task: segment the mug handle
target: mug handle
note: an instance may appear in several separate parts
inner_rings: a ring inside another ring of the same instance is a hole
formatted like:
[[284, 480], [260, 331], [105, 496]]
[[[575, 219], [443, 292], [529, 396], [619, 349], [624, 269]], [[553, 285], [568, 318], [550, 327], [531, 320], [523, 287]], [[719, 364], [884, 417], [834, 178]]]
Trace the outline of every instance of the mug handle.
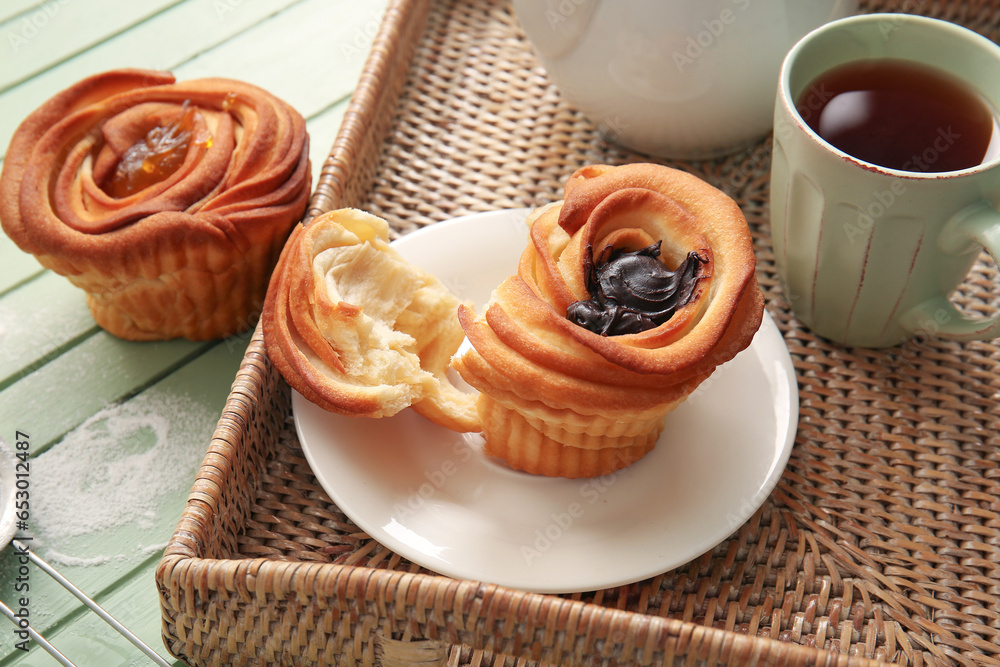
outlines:
[[[986, 340], [1000, 337], [1000, 315], [986, 318], [969, 317], [958, 310], [946, 295], [942, 295], [928, 300], [907, 312], [901, 320], [902, 327], [913, 336], [922, 333], [945, 339], [961, 341]], [[946, 224], [938, 240], [939, 248], [950, 254], [960, 254], [969, 250], [970, 242], [982, 246], [1000, 264], [1000, 214], [986, 201], [971, 205], [959, 212]]]

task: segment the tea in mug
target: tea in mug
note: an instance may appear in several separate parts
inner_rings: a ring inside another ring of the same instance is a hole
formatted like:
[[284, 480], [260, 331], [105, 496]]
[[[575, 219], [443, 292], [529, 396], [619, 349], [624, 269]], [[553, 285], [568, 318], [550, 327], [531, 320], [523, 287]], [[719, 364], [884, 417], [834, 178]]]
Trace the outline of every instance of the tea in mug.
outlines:
[[891, 169], [914, 172], [948, 172], [974, 167], [995, 157], [1000, 151], [1000, 127], [996, 111], [979, 93], [958, 79], [938, 69], [900, 59], [868, 59], [851, 62], [832, 68], [815, 79], [796, 100], [797, 111], [806, 123], [824, 140], [844, 152], [863, 161]]

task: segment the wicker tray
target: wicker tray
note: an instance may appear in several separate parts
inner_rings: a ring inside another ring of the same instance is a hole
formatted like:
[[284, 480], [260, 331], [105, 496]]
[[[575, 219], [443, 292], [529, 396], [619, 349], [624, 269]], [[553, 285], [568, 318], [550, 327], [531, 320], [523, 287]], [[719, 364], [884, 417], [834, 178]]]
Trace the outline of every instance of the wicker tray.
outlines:
[[[325, 495], [304, 459], [290, 422], [289, 390], [270, 364], [257, 329], [183, 515], [157, 572], [166, 647], [189, 664], [295, 664], [606, 665], [683, 663], [860, 665], [872, 660], [905, 664], [1000, 665], [1000, 348], [994, 343], [955, 344], [924, 338], [884, 351], [837, 347], [815, 337], [791, 316], [775, 276], [768, 234], [769, 141], [721, 160], [679, 164], [732, 195], [742, 205], [754, 234], [762, 289], [795, 361], [801, 401], [798, 437], [785, 474], [770, 498], [732, 537], [698, 559], [655, 578], [619, 588], [565, 596], [539, 595], [430, 574], [380, 545], [354, 526]], [[398, 234], [468, 212], [538, 205], [559, 197], [564, 178], [580, 164], [646, 160], [614, 146], [558, 96], [530, 50], [507, 3], [484, 0], [392, 1], [312, 201], [310, 215], [346, 204], [365, 208], [390, 220]], [[998, 38], [999, 3], [889, 0], [865, 8], [931, 13]], [[993, 312], [998, 269], [984, 259], [956, 300], [970, 310]]]

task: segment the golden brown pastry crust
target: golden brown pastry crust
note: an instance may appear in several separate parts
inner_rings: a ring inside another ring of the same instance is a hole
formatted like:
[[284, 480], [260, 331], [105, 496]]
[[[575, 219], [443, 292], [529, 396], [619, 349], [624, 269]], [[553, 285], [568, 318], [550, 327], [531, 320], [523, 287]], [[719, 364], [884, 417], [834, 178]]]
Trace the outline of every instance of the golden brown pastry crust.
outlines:
[[274, 272], [262, 316], [262, 330], [269, 357], [288, 383], [307, 399], [329, 411], [351, 416], [388, 417], [411, 405], [415, 410], [438, 424], [457, 431], [476, 431], [480, 423], [475, 407], [475, 395], [456, 388], [447, 376], [451, 358], [465, 337], [457, 318], [458, 301], [434, 276], [408, 263], [388, 242], [388, 224], [380, 218], [351, 208], [325, 213], [293, 231]]
[[[509, 435], [500, 418], [492, 425], [485, 415], [499, 412], [490, 401], [525, 417], [538, 433], [538, 448], [633, 448], [612, 459], [611, 468], [595, 463], [586, 468], [559, 469], [522, 453], [510, 464], [530, 472], [569, 476], [604, 474], [636, 459], [637, 448], [651, 448], [650, 433], [659, 433], [663, 417], [717, 368], [748, 346], [761, 321], [764, 301], [755, 278], [755, 258], [747, 223], [737, 205], [721, 192], [693, 175], [658, 165], [636, 164], [618, 167], [590, 165], [575, 172], [565, 186], [565, 200], [540, 209], [529, 216], [530, 241], [520, 260], [517, 273], [500, 284], [480, 317], [467, 307], [460, 308], [460, 319], [473, 348], [453, 363], [465, 380], [485, 394], [480, 402], [488, 453], [504, 456], [506, 451], [523, 446], [527, 434]], [[605, 245], [638, 249], [662, 239], [662, 261], [674, 267], [692, 250], [705, 260], [692, 299], [663, 324], [640, 333], [604, 337], [572, 322], [565, 316], [569, 304], [589, 298], [584, 257], [589, 251], [598, 256]], [[634, 425], [625, 436], [615, 432], [618, 423]], [[518, 461], [533, 460], [527, 468]]]
[[[307, 204], [311, 182], [305, 121], [295, 110], [266, 91], [246, 83], [216, 78], [177, 82], [170, 73], [141, 70], [117, 70], [90, 77], [51, 98], [23, 121], [12, 138], [0, 178], [0, 220], [6, 233], [20, 247], [88, 292], [88, 304], [97, 322], [108, 331], [126, 339], [217, 338], [249, 328], [262, 304], [268, 278], [291, 226], [301, 218]], [[178, 117], [185, 102], [195, 111], [194, 135], [181, 166], [169, 177], [127, 197], [113, 198], [103, 188], [123, 152], [142, 139], [150, 129]]]

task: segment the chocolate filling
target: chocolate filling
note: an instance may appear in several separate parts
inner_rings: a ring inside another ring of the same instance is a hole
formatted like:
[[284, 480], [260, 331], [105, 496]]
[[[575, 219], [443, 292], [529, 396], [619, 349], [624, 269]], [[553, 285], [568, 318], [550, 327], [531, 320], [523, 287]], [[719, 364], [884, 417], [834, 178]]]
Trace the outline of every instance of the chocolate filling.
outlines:
[[694, 251], [690, 252], [677, 269], [672, 271], [659, 260], [661, 241], [637, 251], [606, 247], [595, 264], [590, 259], [592, 252], [586, 254], [587, 287], [592, 299], [571, 303], [567, 310], [567, 318], [576, 324], [604, 336], [638, 333], [656, 327], [670, 319], [676, 310], [689, 302], [699, 279], [698, 272], [701, 263], [705, 261]]

